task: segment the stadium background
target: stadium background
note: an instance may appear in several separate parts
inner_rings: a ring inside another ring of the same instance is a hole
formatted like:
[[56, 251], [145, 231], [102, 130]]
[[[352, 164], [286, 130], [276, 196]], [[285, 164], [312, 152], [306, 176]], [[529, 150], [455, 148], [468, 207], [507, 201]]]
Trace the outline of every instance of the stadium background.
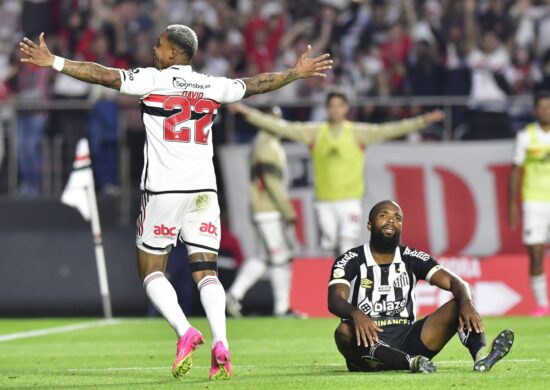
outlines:
[[[23, 35], [33, 38], [43, 30], [51, 51], [62, 56], [120, 67], [152, 66], [152, 47], [160, 31], [170, 23], [186, 23], [198, 33], [200, 47], [193, 66], [202, 73], [238, 77], [290, 67], [308, 42], [316, 52], [330, 51], [336, 64], [325, 80], [315, 79], [298, 82], [279, 91], [247, 101], [256, 106], [279, 104], [287, 120], [323, 120], [323, 103], [328, 90], [344, 90], [352, 103], [351, 119], [377, 123], [409, 117], [439, 106], [447, 113], [446, 121], [410, 137], [370, 148], [367, 152], [367, 194], [365, 208], [382, 198], [397, 198], [415, 227], [405, 234], [406, 241], [441, 256], [457, 271], [479, 285], [480, 296], [504, 295], [503, 310], [487, 314], [528, 313], [532, 306], [527, 279], [527, 260], [520, 242], [519, 230], [510, 231], [505, 222], [506, 179], [514, 133], [532, 119], [532, 93], [550, 87], [550, 4], [546, 1], [455, 1], [437, 0], [305, 1], [92, 1], [3, 1], [0, 5], [0, 269], [0, 316], [100, 315], [101, 310], [90, 229], [76, 211], [60, 204], [59, 198], [68, 177], [78, 138], [90, 138], [115, 316], [150, 314], [134, 265], [134, 231], [144, 135], [137, 100], [75, 81], [59, 73], [20, 66], [16, 46]], [[224, 233], [237, 232], [245, 257], [252, 251], [246, 204], [247, 150], [255, 130], [238, 118], [222, 110], [213, 129], [221, 202], [227, 222]], [[305, 149], [287, 144], [292, 175], [292, 195], [300, 214], [299, 228], [302, 247], [292, 299], [299, 305], [307, 290], [319, 297], [316, 307], [300, 307], [323, 316], [327, 255], [319, 251], [312, 212], [311, 169]], [[187, 313], [201, 313], [187, 270], [183, 247], [174, 251], [170, 272]], [[247, 295], [248, 308], [255, 313], [269, 313], [270, 293], [264, 282]], [[225, 253], [228, 267], [222, 271], [228, 284], [233, 276], [232, 264], [243, 259], [231, 240]], [[426, 292], [426, 309], [445, 298]]]

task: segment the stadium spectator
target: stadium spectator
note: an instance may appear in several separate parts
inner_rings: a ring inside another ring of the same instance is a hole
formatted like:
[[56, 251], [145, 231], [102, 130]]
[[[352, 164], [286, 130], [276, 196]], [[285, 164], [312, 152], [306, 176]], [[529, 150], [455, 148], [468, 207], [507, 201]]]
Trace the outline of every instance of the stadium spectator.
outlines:
[[491, 30], [481, 31], [481, 43], [478, 48], [476, 42], [476, 25], [475, 20], [476, 0], [465, 0], [465, 25], [468, 56], [467, 60], [472, 72], [472, 79], [470, 96], [472, 107], [470, 111], [470, 129], [464, 138], [471, 139], [496, 138], [505, 138], [510, 136], [510, 128], [508, 118], [506, 102], [506, 95], [511, 92], [507, 82], [504, 76], [504, 72], [510, 63], [510, 56], [496, 32]]
[[364, 194], [364, 148], [370, 144], [415, 132], [430, 124], [441, 121], [444, 117], [443, 113], [437, 110], [411, 119], [379, 125], [348, 121], [349, 104], [346, 95], [338, 92], [331, 92], [326, 99], [326, 109], [328, 113], [328, 120], [324, 122], [292, 122], [281, 120], [276, 120], [271, 116], [241, 104], [232, 105], [234, 110], [243, 114], [248, 122], [258, 127], [289, 139], [306, 144], [311, 150], [315, 180], [315, 189], [317, 217], [321, 234], [321, 246], [338, 254], [354, 246], [361, 230], [362, 206], [361, 202]]
[[[227, 293], [227, 312], [236, 318], [242, 316], [242, 308], [241, 301], [249, 289], [266, 273], [270, 277], [274, 300], [274, 306], [273, 313], [279, 317], [296, 315], [290, 308], [291, 267], [295, 238], [294, 226], [296, 218], [295, 212], [289, 197], [287, 187], [288, 183], [287, 158], [278, 136], [260, 129], [253, 143], [250, 162], [251, 181], [249, 190], [252, 216], [252, 220], [256, 234], [256, 255], [248, 259], [240, 270], [235, 281]], [[280, 118], [281, 112], [279, 107], [275, 107], [268, 113]]]
[[545, 244], [550, 241], [550, 91], [540, 91], [534, 97], [534, 110], [536, 122], [530, 124], [517, 134], [515, 144], [512, 169], [509, 184], [509, 220], [512, 227], [516, 227], [518, 220], [518, 211], [517, 207], [518, 193], [521, 182], [521, 194], [523, 218], [523, 241], [527, 248], [529, 256], [529, 268], [530, 282], [537, 308], [531, 314], [536, 317], [550, 315], [546, 274], [544, 270], [544, 260]]
[[232, 102], [280, 88], [298, 79], [324, 76], [323, 72], [331, 68], [332, 61], [328, 59], [328, 54], [309, 59], [310, 47], [301, 56], [294, 67], [279, 73], [266, 73], [238, 80], [212, 77], [194, 72], [190, 65], [198, 46], [197, 36], [189, 27], [182, 25], [170, 25], [160, 35], [154, 47], [155, 68], [140, 68], [129, 70], [110, 68], [94, 63], [67, 60], [51, 54], [41, 33], [38, 45], [26, 38], [19, 45], [25, 57], [20, 61], [42, 68], [53, 68], [66, 75], [86, 83], [102, 85], [132, 95], [141, 96], [141, 105], [147, 138], [144, 150], [147, 158], [143, 171], [141, 213], [137, 222], [138, 271], [148, 296], [174, 329], [179, 338], [173, 372], [176, 377], [186, 374], [191, 367], [191, 354], [203, 341], [202, 333], [191, 326], [177, 302], [177, 297], [171, 284], [164, 276], [167, 258], [171, 248], [179, 239], [186, 244], [193, 278], [197, 284], [213, 337], [210, 379], [229, 379], [231, 371], [225, 320], [225, 292], [216, 275], [216, 263], [220, 237], [219, 208], [216, 191], [216, 180], [212, 160], [211, 127], [220, 103]]
[[[448, 271], [427, 253], [400, 244], [404, 216], [400, 207], [389, 199], [376, 204], [369, 212], [368, 228], [371, 233], [370, 242], [347, 251], [335, 260], [331, 272], [328, 290], [328, 307], [330, 312], [342, 320], [334, 335], [338, 349], [345, 359], [348, 371], [409, 370], [413, 372], [435, 372], [437, 366], [430, 360], [438, 354], [457, 331], [461, 342], [469, 350], [474, 362], [474, 370], [480, 372], [489, 370], [511, 350], [515, 334], [509, 329], [501, 331], [492, 344], [491, 349], [487, 353], [483, 323], [473, 304], [470, 288], [464, 280]], [[414, 288], [417, 280], [425, 280], [441, 289], [452, 292], [454, 297], [430, 315], [417, 322], [415, 317]]]
[[[48, 117], [48, 111], [30, 109], [18, 111], [17, 116], [17, 153], [19, 169], [19, 195], [27, 197], [37, 197], [41, 192], [41, 181], [43, 164], [42, 143], [46, 128]], [[17, 94], [18, 101], [22, 103], [31, 103], [46, 100], [49, 96], [49, 71], [39, 68], [19, 62], [22, 56], [16, 52], [12, 59], [12, 65], [8, 72], [7, 81], [12, 86], [11, 90]]]

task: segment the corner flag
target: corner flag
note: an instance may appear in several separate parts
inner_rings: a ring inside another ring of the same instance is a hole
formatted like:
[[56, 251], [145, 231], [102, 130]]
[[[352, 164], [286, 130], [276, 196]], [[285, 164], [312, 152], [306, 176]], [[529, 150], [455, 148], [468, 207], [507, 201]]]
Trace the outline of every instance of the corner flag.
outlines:
[[112, 313], [104, 251], [102, 241], [101, 229], [95, 191], [95, 187], [89, 149], [88, 140], [84, 138], [78, 141], [76, 149], [76, 154], [71, 174], [61, 197], [61, 202], [78, 210], [86, 221], [91, 221], [91, 225], [95, 249], [96, 262], [103, 308], [105, 318], [112, 319]]

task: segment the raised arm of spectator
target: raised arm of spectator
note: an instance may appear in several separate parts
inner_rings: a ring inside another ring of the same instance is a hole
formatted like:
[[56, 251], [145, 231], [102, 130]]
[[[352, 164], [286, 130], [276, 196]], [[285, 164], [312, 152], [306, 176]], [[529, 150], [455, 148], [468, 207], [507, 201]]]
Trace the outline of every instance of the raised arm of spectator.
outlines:
[[466, 41], [466, 45], [468, 52], [469, 52], [475, 48], [475, 37], [476, 33], [475, 20], [476, 0], [465, 0], [464, 5], [464, 10]]
[[412, 34], [418, 20], [418, 19], [414, 4], [414, 0], [403, 0], [402, 3], [403, 10], [405, 15], [405, 19], [407, 24], [408, 31]]
[[442, 110], [435, 110], [414, 118], [380, 124], [374, 124], [358, 122], [354, 123], [354, 133], [357, 140], [360, 144], [365, 145], [374, 143], [389, 139], [392, 139], [418, 131], [432, 124], [443, 120], [445, 115]]
[[326, 77], [324, 71], [332, 69], [332, 61], [329, 54], [323, 54], [313, 58], [309, 57], [312, 49], [310, 44], [299, 58], [295, 66], [283, 72], [262, 73], [255, 76], [241, 79], [246, 86], [245, 98], [256, 94], [260, 94], [272, 91], [280, 88], [296, 80], [314, 77]]
[[331, 8], [325, 7], [322, 18], [321, 27], [321, 31], [319, 37], [314, 41], [312, 45], [312, 49], [314, 52], [318, 52], [326, 50], [331, 38], [334, 25], [336, 17], [335, 11]]
[[265, 114], [258, 110], [240, 103], [234, 103], [229, 106], [230, 111], [243, 114], [247, 121], [257, 127], [272, 133], [294, 141], [303, 143], [307, 145], [311, 145], [314, 143], [317, 132], [320, 127], [320, 123], [310, 122], [291, 122], [276, 118], [271, 115]]

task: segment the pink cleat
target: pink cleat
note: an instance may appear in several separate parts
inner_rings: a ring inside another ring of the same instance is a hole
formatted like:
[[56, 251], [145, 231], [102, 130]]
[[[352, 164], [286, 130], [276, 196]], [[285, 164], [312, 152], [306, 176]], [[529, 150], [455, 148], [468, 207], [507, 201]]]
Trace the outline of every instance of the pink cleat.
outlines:
[[550, 315], [550, 308], [548, 307], [541, 306], [537, 306], [533, 312], [531, 314], [532, 317], [541, 317]]
[[211, 367], [209, 378], [212, 380], [227, 380], [232, 376], [231, 372], [230, 353], [221, 341], [218, 341], [212, 350]]
[[177, 344], [177, 353], [176, 358], [172, 366], [172, 372], [174, 377], [178, 378], [186, 374], [192, 368], [192, 354], [204, 341], [202, 334], [197, 329], [190, 327], [183, 336], [180, 337]]

